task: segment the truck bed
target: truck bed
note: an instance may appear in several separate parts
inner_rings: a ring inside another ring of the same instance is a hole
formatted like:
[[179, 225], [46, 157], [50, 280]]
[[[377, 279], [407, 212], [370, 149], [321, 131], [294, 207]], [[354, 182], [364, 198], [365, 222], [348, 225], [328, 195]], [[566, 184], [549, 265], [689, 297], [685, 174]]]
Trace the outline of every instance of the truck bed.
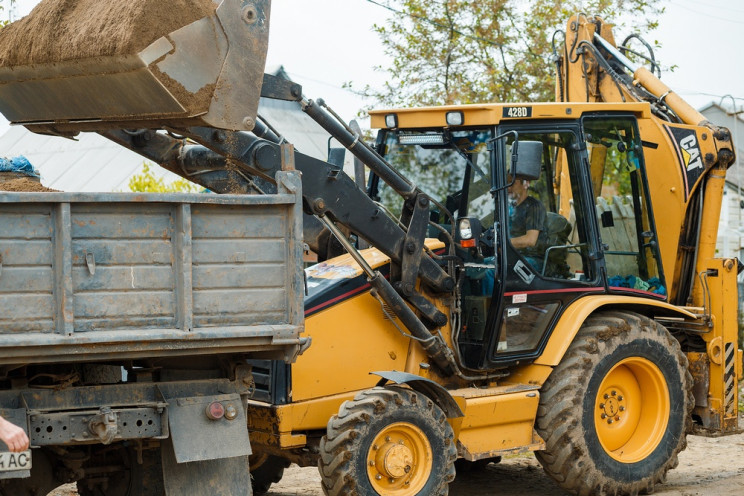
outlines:
[[302, 231], [300, 181], [293, 173], [282, 173], [278, 195], [14, 193], [0, 193], [0, 364], [126, 359], [142, 357], [247, 352], [263, 352], [259, 355], [291, 361], [299, 350], [302, 327]]

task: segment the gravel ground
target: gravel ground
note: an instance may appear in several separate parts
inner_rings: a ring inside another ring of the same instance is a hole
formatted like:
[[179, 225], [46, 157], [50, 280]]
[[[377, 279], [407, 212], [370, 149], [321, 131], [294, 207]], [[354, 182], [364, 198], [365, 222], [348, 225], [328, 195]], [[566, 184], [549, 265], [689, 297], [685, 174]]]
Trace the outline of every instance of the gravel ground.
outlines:
[[[689, 436], [687, 449], [681, 453], [679, 466], [668, 474], [667, 483], [656, 488], [656, 494], [667, 496], [742, 496], [744, 492], [744, 434], [715, 439]], [[450, 496], [484, 496], [488, 495], [511, 496], [561, 496], [566, 494], [544, 472], [534, 456], [527, 455], [505, 460], [498, 464], [491, 464], [483, 471], [460, 474], [450, 488]], [[273, 496], [323, 496], [318, 473], [314, 467], [302, 468], [293, 465], [286, 471], [282, 482], [273, 486], [269, 494]]]
[[[688, 436], [688, 448], [679, 455], [679, 466], [668, 474], [666, 483], [656, 488], [656, 494], [666, 496], [744, 496], [744, 433], [720, 438], [707, 438], [696, 436]], [[491, 496], [497, 494], [501, 496], [562, 496], [566, 494], [543, 471], [536, 459], [531, 454], [507, 459], [498, 464], [490, 464], [485, 470], [461, 473], [450, 487], [450, 496]], [[268, 494], [272, 496], [323, 496], [318, 471], [313, 467], [301, 468], [294, 465], [287, 469], [281, 482], [274, 485]], [[49, 496], [77, 496], [75, 484], [63, 486], [52, 492]], [[740, 386], [740, 427], [744, 427], [744, 381]]]
[[[690, 436], [688, 447], [680, 456], [680, 465], [668, 474], [667, 483], [657, 488], [656, 494], [667, 496], [742, 496], [744, 492], [744, 434], [715, 439]], [[491, 464], [484, 471], [461, 474], [451, 486], [450, 496], [483, 496], [497, 494], [501, 496], [561, 496], [566, 494], [545, 474], [533, 456], [527, 455], [506, 460], [498, 464]], [[269, 494], [273, 496], [323, 496], [318, 471], [313, 467], [302, 468], [293, 466], [286, 470], [282, 482], [273, 486]], [[50, 496], [73, 496], [78, 495], [72, 484], [55, 490]]]

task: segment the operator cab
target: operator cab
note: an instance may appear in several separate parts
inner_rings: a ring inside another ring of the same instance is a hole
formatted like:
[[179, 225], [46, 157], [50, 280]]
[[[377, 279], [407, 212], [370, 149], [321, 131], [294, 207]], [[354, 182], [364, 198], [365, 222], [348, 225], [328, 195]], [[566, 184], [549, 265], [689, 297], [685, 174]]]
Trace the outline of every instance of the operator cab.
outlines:
[[[490, 369], [529, 362], [541, 354], [557, 318], [573, 300], [588, 294], [619, 292], [666, 300], [666, 292], [645, 176], [643, 151], [634, 114], [592, 115], [588, 113], [577, 119], [505, 120], [495, 125], [403, 128], [381, 129], [377, 139], [377, 149], [386, 159], [433, 199], [429, 235], [446, 243], [444, 253], [455, 255], [460, 262], [456, 274], [459, 286], [460, 321], [452, 321], [453, 335], [462, 363], [470, 369]], [[368, 193], [395, 217], [401, 214], [403, 200], [374, 175], [369, 180]], [[525, 216], [530, 227], [540, 232], [535, 243], [525, 248], [517, 224], [525, 224]], [[515, 203], [515, 193], [519, 188], [523, 202]]]

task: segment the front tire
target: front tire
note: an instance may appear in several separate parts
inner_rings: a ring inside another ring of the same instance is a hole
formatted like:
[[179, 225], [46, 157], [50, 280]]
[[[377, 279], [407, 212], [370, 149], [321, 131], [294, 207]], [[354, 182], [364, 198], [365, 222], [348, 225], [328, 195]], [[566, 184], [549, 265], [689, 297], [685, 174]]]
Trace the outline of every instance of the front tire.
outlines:
[[330, 496], [374, 496], [380, 494], [388, 496], [444, 496], [448, 494], [448, 486], [455, 476], [454, 463], [457, 457], [453, 431], [443, 411], [430, 399], [415, 391], [400, 387], [378, 387], [358, 393], [354, 400], [343, 403], [338, 414], [329, 420], [326, 436], [321, 440], [319, 467], [324, 492]]
[[678, 343], [667, 330], [649, 318], [630, 312], [599, 312], [585, 321], [564, 357], [543, 386], [537, 418], [537, 430], [546, 442], [546, 449], [535, 454], [545, 470], [564, 489], [579, 495], [635, 495], [641, 492], [653, 492], [655, 484], [664, 482], [667, 471], [678, 464], [677, 456], [685, 447], [693, 405], [692, 379], [687, 369], [687, 360]]
[[284, 470], [290, 466], [289, 460], [273, 455], [262, 453], [256, 450], [249, 458], [251, 481], [253, 496], [262, 496], [268, 493], [272, 484], [280, 482], [283, 476]]

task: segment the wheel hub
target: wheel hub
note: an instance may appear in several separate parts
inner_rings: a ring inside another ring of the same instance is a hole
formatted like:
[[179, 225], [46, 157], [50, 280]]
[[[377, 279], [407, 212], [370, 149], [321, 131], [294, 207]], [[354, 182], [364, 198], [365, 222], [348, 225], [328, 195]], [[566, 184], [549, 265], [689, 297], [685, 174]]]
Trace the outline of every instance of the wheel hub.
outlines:
[[384, 496], [404, 496], [418, 494], [424, 486], [431, 472], [433, 455], [427, 437], [421, 429], [411, 423], [399, 422], [388, 426], [376, 435], [367, 455], [367, 472], [370, 483], [377, 494]]
[[626, 401], [624, 395], [615, 388], [612, 388], [604, 392], [602, 399], [598, 406], [600, 413], [600, 419], [607, 421], [608, 424], [622, 420], [622, 414], [626, 409]]
[[598, 439], [608, 455], [618, 461], [625, 463], [636, 463], [646, 458], [656, 448], [666, 431], [670, 409], [669, 392], [664, 376], [658, 367], [648, 359], [640, 357], [629, 357], [618, 362], [606, 375], [600, 385], [595, 405], [594, 422]]
[[383, 476], [390, 478], [400, 478], [410, 473], [414, 463], [414, 459], [413, 454], [410, 448], [404, 445], [401, 440], [400, 444], [390, 443], [386, 443], [379, 451], [375, 461], [378, 468]]

